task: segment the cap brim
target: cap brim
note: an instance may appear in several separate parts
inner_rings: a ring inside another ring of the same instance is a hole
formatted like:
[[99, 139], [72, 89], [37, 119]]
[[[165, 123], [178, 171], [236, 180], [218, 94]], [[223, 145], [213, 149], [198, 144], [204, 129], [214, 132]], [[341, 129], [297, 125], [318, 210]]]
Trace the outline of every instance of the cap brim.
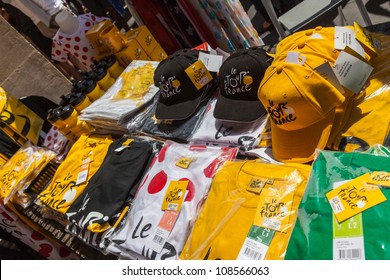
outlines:
[[316, 149], [324, 149], [327, 143], [331, 131], [335, 116], [335, 111], [333, 110], [323, 119], [303, 129], [291, 131], [282, 130], [275, 124], [271, 120], [272, 142], [272, 149], [274, 158], [283, 162], [289, 162], [304, 163], [313, 161]]
[[238, 122], [252, 122], [258, 119], [266, 113], [265, 109], [259, 99], [255, 101], [243, 100], [235, 100], [227, 98], [220, 94], [219, 93], [214, 111], [214, 117], [220, 120]]
[[157, 104], [156, 109], [155, 115], [158, 120], [181, 120], [186, 119], [192, 115], [196, 110], [202, 99], [202, 95], [199, 96], [199, 97], [193, 100], [191, 100], [175, 104], [169, 105], [167, 105], [159, 101]]

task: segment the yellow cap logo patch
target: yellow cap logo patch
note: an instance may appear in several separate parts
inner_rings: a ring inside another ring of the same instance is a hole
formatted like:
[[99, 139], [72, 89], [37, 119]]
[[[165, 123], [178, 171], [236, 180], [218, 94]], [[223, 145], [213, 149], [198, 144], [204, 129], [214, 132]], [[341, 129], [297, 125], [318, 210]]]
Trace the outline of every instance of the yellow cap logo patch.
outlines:
[[180, 81], [178, 80], [174, 80], [172, 81], [172, 85], [174, 88], [178, 88], [180, 85]]
[[253, 83], [253, 78], [252, 77], [248, 75], [249, 76], [245, 76], [243, 80], [243, 82], [245, 85], [249, 85]]

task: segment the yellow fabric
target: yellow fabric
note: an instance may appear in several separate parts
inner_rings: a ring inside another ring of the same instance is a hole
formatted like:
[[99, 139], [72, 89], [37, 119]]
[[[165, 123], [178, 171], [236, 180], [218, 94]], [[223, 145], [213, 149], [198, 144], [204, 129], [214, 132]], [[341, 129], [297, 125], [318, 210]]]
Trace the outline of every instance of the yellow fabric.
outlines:
[[180, 259], [190, 259], [194, 260], [205, 259], [222, 259], [231, 260], [236, 259], [254, 221], [257, 207], [261, 193], [259, 194], [247, 191], [247, 187], [253, 178], [273, 179], [273, 185], [266, 184], [264, 188], [271, 188], [287, 190], [289, 189], [294, 192], [291, 210], [292, 214], [289, 220], [289, 226], [282, 232], [276, 231], [265, 258], [274, 260], [283, 259], [286, 249], [296, 218], [298, 206], [304, 192], [310, 169], [308, 165], [294, 164], [277, 165], [252, 161], [244, 161], [242, 162], [227, 162], [214, 178], [209, 194], [189, 236], [180, 256]]
[[335, 109], [343, 103], [346, 98], [335, 87], [308, 66], [289, 63], [280, 62], [274, 63], [268, 68], [260, 85], [258, 92], [258, 96], [263, 105], [266, 109], [271, 119], [272, 141], [272, 145], [274, 156], [278, 161], [293, 162], [308, 162], [314, 159], [315, 148], [324, 149], [326, 145], [334, 120], [335, 113]]
[[388, 113], [390, 102], [390, 35], [377, 35], [381, 42], [382, 47], [381, 54], [373, 60], [374, 70], [367, 82], [366, 87], [361, 93], [353, 97], [350, 116], [346, 123], [341, 130], [335, 137], [332, 147], [333, 149], [351, 151], [360, 148], [367, 148], [375, 144], [384, 144], [389, 145], [390, 141], [390, 130], [390, 114]]
[[[3, 130], [10, 137], [14, 139], [14, 133], [21, 137], [30, 141], [36, 146], [38, 141], [39, 136], [43, 123], [43, 119], [42, 119], [16, 98], [8, 94], [6, 106], [0, 114], [1, 120], [4, 123], [12, 130], [12, 134], [7, 130]], [[3, 96], [5, 95], [5, 91], [0, 87], [0, 95]], [[1, 105], [4, 102], [0, 101], [0, 106], [0, 107], [5, 105]]]
[[0, 87], [0, 114], [2, 113], [6, 106], [7, 100], [7, 95], [5, 91]]
[[55, 158], [55, 153], [43, 148], [33, 146], [29, 143], [27, 143], [21, 148], [20, 148], [0, 170], [0, 197], [6, 205], [10, 199], [18, 192], [22, 192], [40, 172], [47, 163]]
[[1, 153], [0, 154], [0, 168], [9, 160], [8, 157]]
[[[96, 173], [103, 161], [107, 153], [109, 146], [112, 142], [112, 138], [109, 136], [94, 135], [90, 136], [83, 135], [79, 139], [72, 147], [66, 158], [61, 164], [57, 170], [51, 183], [38, 197], [41, 203], [53, 209], [58, 212], [65, 214], [69, 207], [84, 190], [92, 176]], [[86, 182], [76, 185], [77, 178], [82, 164], [82, 161], [87, 159], [88, 157], [90, 160]]]
[[[334, 27], [324, 27], [318, 26], [318, 27], [293, 33], [279, 42], [276, 48], [275, 53], [277, 55], [279, 55], [289, 51], [298, 49], [299, 43], [302, 42], [312, 43], [316, 44], [316, 42], [323, 42], [321, 48], [325, 45], [333, 49], [334, 43]], [[324, 40], [320, 40], [313, 38], [313, 34], [319, 34]], [[315, 49], [318, 50], [320, 49]]]

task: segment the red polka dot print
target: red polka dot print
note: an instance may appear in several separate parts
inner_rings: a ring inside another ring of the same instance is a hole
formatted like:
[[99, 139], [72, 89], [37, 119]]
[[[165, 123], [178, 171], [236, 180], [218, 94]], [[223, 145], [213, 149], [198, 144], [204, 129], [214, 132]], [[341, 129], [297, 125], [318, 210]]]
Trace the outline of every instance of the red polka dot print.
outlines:
[[157, 159], [157, 157], [154, 157], [151, 164], [150, 165], [149, 169], [151, 169], [154, 165]]
[[41, 244], [40, 246], [41, 250], [40, 248], [39, 252], [42, 256], [47, 258], [48, 257], [49, 257], [51, 252], [53, 251], [53, 247], [49, 244], [43, 243], [45, 244]]
[[78, 57], [79, 57], [79, 54], [78, 53], [74, 53], [75, 56]]
[[58, 49], [55, 53], [56, 55], [60, 55], [61, 53]]
[[81, 40], [79, 36], [77, 36], [73, 39], [77, 42], [80, 42]]
[[31, 234], [31, 238], [34, 240], [43, 240], [44, 238], [45, 237], [41, 234], [35, 231]]
[[52, 140], [52, 136], [48, 136], [47, 139], [47, 141], [51, 141]]
[[71, 45], [69, 44], [65, 44], [66, 49], [67, 48], [71, 48]]
[[60, 256], [64, 258], [69, 256], [71, 253], [72, 252], [68, 249], [63, 247], [61, 247], [59, 253]]
[[88, 58], [86, 55], [82, 55], [82, 59], [85, 60], [89, 59]]
[[187, 178], [182, 178], [178, 180], [181, 181], [188, 181], [187, 190], [187, 194], [184, 201], [192, 201], [193, 197], [194, 199], [195, 193], [195, 187], [192, 181]]
[[58, 133], [57, 131], [54, 135], [54, 137], [58, 137]]
[[83, 51], [86, 52], [90, 51], [89, 50], [88, 47], [83, 47]]
[[77, 51], [81, 48], [80, 47], [76, 45], [72, 48], [75, 48], [73, 49]]
[[85, 25], [86, 27], [90, 27], [91, 25], [91, 23], [90, 22], [86, 22]]
[[62, 40], [64, 37], [60, 35], [59, 38], [59, 40]]
[[[15, 220], [5, 212], [0, 213], [8, 220], [12, 222]], [[8, 210], [7, 207], [6, 209]]]
[[167, 182], [167, 174], [163, 171], [161, 171], [155, 175], [150, 182], [148, 186], [148, 193], [151, 194], [155, 194], [161, 191], [164, 187]]
[[215, 158], [212, 163], [207, 167], [203, 170], [204, 174], [207, 178], [212, 178], [213, 175], [217, 168], [221, 163], [221, 159], [219, 158]]
[[168, 143], [167, 145], [166, 143], [160, 151], [158, 157], [158, 161], [160, 162], [164, 161], [165, 157], [165, 154], [167, 150], [171, 144], [172, 143]]

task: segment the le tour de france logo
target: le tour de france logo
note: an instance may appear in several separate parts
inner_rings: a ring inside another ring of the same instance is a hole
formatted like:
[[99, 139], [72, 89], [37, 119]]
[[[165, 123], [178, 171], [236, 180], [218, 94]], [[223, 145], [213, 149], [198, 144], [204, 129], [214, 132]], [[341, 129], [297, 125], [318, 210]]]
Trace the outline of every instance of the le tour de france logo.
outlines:
[[236, 68], [232, 68], [230, 74], [231, 75], [226, 75], [224, 79], [224, 88], [227, 95], [233, 95], [239, 93], [243, 93], [249, 92], [252, 88], [253, 78], [249, 75], [249, 71], [242, 71], [238, 72]]
[[165, 76], [161, 75], [161, 76], [159, 84], [159, 88], [161, 92], [161, 94], [164, 98], [168, 98], [181, 92], [180, 83], [181, 82], [175, 78], [177, 77], [173, 76], [166, 79]]
[[292, 122], [296, 120], [295, 111], [292, 107], [287, 106], [288, 102], [282, 102], [277, 104], [276, 105], [274, 101], [268, 100], [269, 104], [267, 107], [267, 111], [273, 122], [277, 125], [281, 125], [287, 123]]

